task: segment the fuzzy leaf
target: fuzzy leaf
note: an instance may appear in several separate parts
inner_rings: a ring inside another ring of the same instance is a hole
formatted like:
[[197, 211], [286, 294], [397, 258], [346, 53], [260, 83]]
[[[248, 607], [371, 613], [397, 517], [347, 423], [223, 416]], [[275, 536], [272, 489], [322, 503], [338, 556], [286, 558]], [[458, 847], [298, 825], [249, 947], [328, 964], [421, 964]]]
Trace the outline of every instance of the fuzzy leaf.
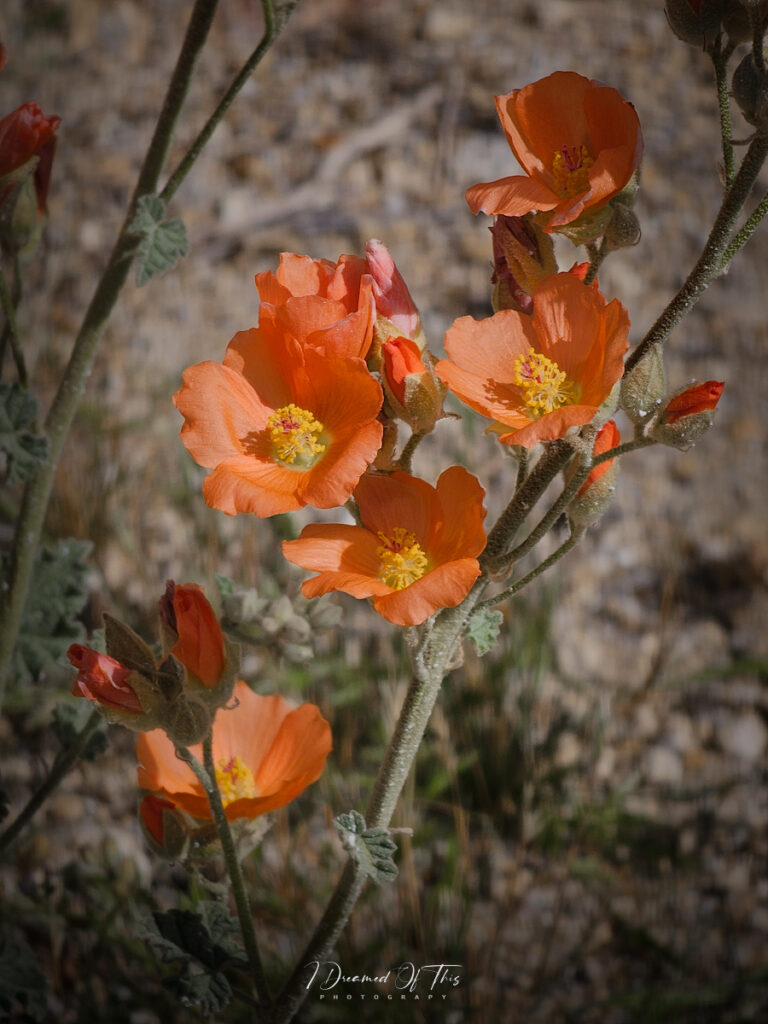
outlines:
[[180, 977], [169, 983], [169, 987], [173, 990], [179, 1000], [184, 1006], [197, 1008], [203, 1015], [210, 1016], [220, 1013], [228, 1004], [231, 998], [231, 988], [227, 979], [222, 973], [194, 973], [189, 965], [186, 970]]
[[[224, 904], [215, 900], [206, 900], [198, 903], [197, 908], [208, 931], [218, 956], [226, 959], [227, 963], [247, 965], [247, 960], [241, 942], [241, 934], [239, 924], [236, 918], [231, 915]], [[218, 967], [223, 966], [225, 961], [219, 958]]]
[[139, 200], [136, 214], [128, 230], [142, 236], [137, 255], [136, 285], [141, 287], [154, 277], [173, 268], [180, 259], [187, 255], [189, 248], [185, 227], [181, 219], [163, 220], [166, 204], [156, 195], [145, 195]]
[[45, 460], [48, 449], [47, 439], [36, 431], [37, 404], [34, 397], [17, 382], [0, 382], [0, 449], [6, 456], [5, 484], [12, 485], [21, 482], [29, 477], [39, 463]]
[[[87, 596], [85, 579], [88, 567], [85, 559], [93, 546], [88, 541], [69, 539], [60, 541], [54, 546], [44, 546], [38, 553], [33, 572], [32, 585], [25, 605], [19, 637], [12, 663], [12, 674], [20, 684], [38, 679], [55, 666], [70, 644], [83, 639], [84, 633], [82, 624], [75, 620], [85, 604]], [[0, 578], [7, 577], [7, 560], [0, 567]]]
[[503, 620], [503, 615], [499, 610], [483, 609], [471, 615], [468, 624], [468, 634], [474, 643], [478, 656], [482, 657], [494, 647], [497, 641], [500, 627]]
[[338, 815], [335, 820], [335, 825], [342, 841], [362, 868], [367, 876], [380, 884], [393, 881], [397, 874], [397, 868], [392, 859], [397, 847], [390, 837], [387, 828], [367, 828], [363, 816], [355, 810], [348, 813]]
[[26, 943], [6, 936], [0, 950], [0, 1017], [9, 1018], [17, 1012], [20, 1004], [24, 1009], [24, 1015], [36, 1021], [44, 1021], [47, 1009], [47, 980], [32, 951]]
[[[76, 704], [60, 702], [54, 708], [51, 726], [62, 748], [66, 749], [72, 745], [82, 730], [91, 712], [91, 708], [81, 701]], [[98, 729], [90, 738], [80, 756], [82, 760], [92, 761], [107, 749], [109, 745], [106, 726], [106, 722], [102, 721]]]

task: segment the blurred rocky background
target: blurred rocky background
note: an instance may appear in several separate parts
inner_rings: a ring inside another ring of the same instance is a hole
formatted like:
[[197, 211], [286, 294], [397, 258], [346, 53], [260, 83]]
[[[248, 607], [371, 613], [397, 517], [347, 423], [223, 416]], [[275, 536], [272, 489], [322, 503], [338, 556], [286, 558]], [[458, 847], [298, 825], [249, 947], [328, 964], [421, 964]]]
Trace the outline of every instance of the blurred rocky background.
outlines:
[[[482, 661], [473, 655], [448, 679], [396, 823], [415, 830], [401, 839], [398, 882], [362, 900], [337, 956], [350, 974], [374, 974], [401, 962], [463, 964], [462, 982], [438, 1008], [412, 999], [397, 1006], [308, 1002], [301, 1020], [579, 1022], [599, 1024], [757, 1021], [768, 1019], [768, 700], [767, 365], [768, 230], [764, 226], [670, 339], [666, 360], [671, 387], [713, 378], [727, 382], [713, 428], [689, 453], [653, 447], [622, 459], [615, 504], [572, 554], [506, 610], [502, 643]], [[86, 626], [95, 629], [107, 607], [150, 636], [165, 578], [202, 582], [213, 595], [216, 572], [273, 600], [296, 594], [302, 575], [276, 558], [277, 538], [294, 534], [312, 514], [263, 522], [210, 511], [199, 494], [202, 474], [178, 441], [179, 418], [169, 401], [185, 365], [222, 357], [230, 336], [257, 321], [254, 273], [274, 267], [283, 249], [335, 259], [377, 236], [389, 246], [420, 307], [434, 352], [454, 317], [490, 315], [490, 221], [473, 217], [462, 199], [466, 186], [515, 172], [492, 98], [562, 68], [611, 84], [637, 106], [646, 139], [638, 211], [641, 244], [611, 256], [600, 273], [601, 289], [627, 306], [636, 343], [681, 283], [701, 248], [722, 196], [716, 101], [710, 60], [670, 34], [661, 3], [620, 4], [607, 0], [408, 0], [302, 0], [284, 34], [235, 104], [168, 211], [187, 223], [191, 252], [175, 271], [139, 290], [130, 281], [112, 318], [58, 478], [47, 531], [93, 541]], [[62, 117], [44, 246], [28, 268], [20, 317], [35, 389], [47, 405], [123, 215], [191, 6], [181, 0], [4, 0], [0, 32], [10, 57], [0, 79], [3, 114], [30, 99]], [[51, 1021], [191, 1021], [165, 993], [129, 923], [136, 907], [175, 905], [187, 889], [184, 873], [153, 862], [137, 826], [132, 737], [113, 729], [109, 753], [73, 773], [28, 830], [0, 877], [5, 924], [34, 947], [49, 981]], [[258, 690], [318, 701], [334, 727], [335, 750], [327, 776], [278, 818], [249, 868], [268, 970], [278, 980], [300, 950], [342, 863], [330, 817], [363, 804], [407, 681], [407, 662], [394, 629], [361, 604], [339, 596], [346, 628], [322, 632], [313, 661], [295, 664], [278, 643], [254, 649], [245, 666]], [[172, 167], [261, 35], [260, 6], [255, 0], [224, 0], [171, 150]], [[2, 782], [18, 809], [51, 760], [47, 719], [72, 682], [64, 669], [15, 694], [2, 734]], [[513, 485], [512, 464], [471, 413], [419, 449], [414, 469], [432, 482], [449, 463], [461, 460], [485, 482], [490, 510], [499, 511]], [[582, 256], [562, 240], [561, 266]], [[736, 116], [734, 136], [744, 140], [751, 129]]]

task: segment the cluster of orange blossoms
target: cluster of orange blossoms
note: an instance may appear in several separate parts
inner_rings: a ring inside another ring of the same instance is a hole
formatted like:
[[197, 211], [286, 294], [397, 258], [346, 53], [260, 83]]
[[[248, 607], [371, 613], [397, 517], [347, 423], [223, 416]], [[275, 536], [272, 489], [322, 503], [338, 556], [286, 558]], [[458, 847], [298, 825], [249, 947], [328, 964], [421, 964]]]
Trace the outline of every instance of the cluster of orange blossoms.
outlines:
[[[312, 506], [324, 510], [349, 504], [357, 523], [311, 525], [282, 547], [286, 559], [315, 573], [301, 588], [310, 599], [335, 590], [372, 601], [376, 611], [393, 623], [411, 627], [464, 600], [481, 571], [478, 559], [485, 547], [483, 488], [473, 475], [458, 465], [444, 470], [435, 486], [406, 472], [412, 447], [441, 419], [447, 389], [491, 421], [488, 428], [502, 444], [525, 450], [568, 437], [576, 441], [582, 426], [596, 424], [593, 456], [601, 458], [574, 496], [572, 522], [586, 525], [602, 512], [615, 469], [610, 455], [621, 443], [613, 419], [628, 346], [629, 317], [618, 300], [607, 301], [594, 281], [586, 284], [588, 263], [558, 273], [551, 234], [561, 231], [577, 245], [601, 238], [604, 249], [635, 243], [639, 230], [632, 209], [643, 145], [636, 111], [615, 90], [572, 73], [559, 72], [496, 100], [500, 121], [523, 172], [467, 190], [469, 207], [493, 216], [493, 315], [482, 320], [458, 318], [445, 335], [446, 358], [438, 360], [428, 351], [416, 305], [387, 248], [373, 239], [362, 257], [343, 255], [336, 263], [283, 252], [277, 270], [256, 275], [260, 304], [258, 325], [234, 335], [222, 363], [207, 361], [188, 368], [174, 401], [185, 420], [180, 437], [195, 460], [210, 472], [202, 485], [206, 502], [227, 514], [250, 513], [263, 518]], [[282, 805], [319, 776], [330, 746], [329, 726], [311, 704], [292, 711], [280, 697], [261, 698], [230, 678], [213, 725], [213, 741], [227, 817], [252, 816]], [[169, 697], [155, 685], [166, 660], [143, 677], [136, 666], [75, 645], [69, 655], [79, 671], [76, 690], [143, 730], [139, 743], [140, 785], [149, 792], [141, 810], [147, 831], [156, 839], [178, 808], [198, 819], [208, 816], [206, 796], [188, 766], [174, 757], [178, 740], [162, 718]], [[176, 588], [163, 614], [174, 638], [167, 655], [199, 689], [218, 688], [228, 658], [214, 614], [195, 588]], [[683, 447], [705, 428], [723, 389], [717, 381], [695, 386], [669, 399], [664, 382], [650, 409], [624, 409], [636, 423], [650, 423], [658, 440]], [[408, 445], [396, 459], [398, 420], [412, 431]], [[166, 731], [146, 731], [147, 715]], [[235, 710], [226, 708], [234, 686]]]
[[232, 653], [201, 587], [169, 584], [159, 606], [165, 656], [158, 665], [149, 647], [124, 627], [108, 619], [107, 644], [120, 659], [75, 643], [69, 648], [69, 659], [78, 672], [72, 692], [99, 704], [109, 719], [140, 731], [137, 749], [139, 786], [145, 793], [141, 806], [141, 818], [148, 833], [161, 849], [168, 850], [167, 825], [173, 821], [176, 832], [184, 827], [185, 815], [209, 821], [212, 816], [205, 790], [187, 763], [176, 756], [177, 746], [190, 746], [192, 754], [201, 759], [200, 743], [187, 743], [178, 734], [179, 725], [197, 721], [189, 709], [211, 704], [199, 740], [211, 730], [216, 777], [227, 819], [254, 818], [287, 804], [320, 776], [332, 745], [330, 727], [315, 705], [306, 703], [294, 709], [280, 696], [258, 696], [242, 681], [230, 681]]

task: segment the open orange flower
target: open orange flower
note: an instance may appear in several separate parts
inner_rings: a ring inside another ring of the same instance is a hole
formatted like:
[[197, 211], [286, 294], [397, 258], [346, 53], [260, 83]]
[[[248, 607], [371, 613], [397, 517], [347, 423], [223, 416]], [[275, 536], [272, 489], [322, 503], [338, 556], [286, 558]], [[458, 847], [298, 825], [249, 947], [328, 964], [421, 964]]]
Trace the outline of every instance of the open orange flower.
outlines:
[[306, 526], [298, 540], [283, 542], [283, 553], [289, 561], [320, 574], [303, 583], [302, 592], [310, 599], [337, 589], [359, 598], [372, 597], [376, 611], [394, 624], [409, 626], [423, 622], [438, 609], [457, 606], [468, 593], [480, 572], [477, 557], [485, 547], [483, 490], [476, 478], [456, 465], [442, 473], [436, 487], [399, 471], [391, 475], [364, 475], [355, 492], [362, 525], [324, 524]]
[[570, 427], [589, 423], [623, 372], [623, 358], [628, 346], [629, 319], [626, 311], [616, 299], [609, 303], [596, 288], [584, 285], [573, 273], [560, 273], [549, 278], [534, 289], [533, 312], [531, 316], [507, 309], [479, 322], [468, 316], [456, 320], [445, 336], [445, 348], [449, 358], [437, 363], [436, 372], [452, 392], [472, 408], [495, 421], [489, 429], [499, 434], [500, 442], [529, 448], [541, 441], [550, 441], [562, 437]]
[[[332, 745], [330, 726], [315, 705], [307, 703], [293, 709], [280, 695], [258, 696], [242, 681], [237, 681], [234, 692], [236, 707], [219, 709], [213, 727], [213, 754], [217, 778], [227, 819], [254, 818], [287, 804], [320, 777]], [[140, 734], [137, 746], [139, 788], [158, 794], [197, 819], [211, 819], [209, 804], [202, 786], [188, 765], [176, 757], [174, 745], [162, 730]], [[201, 747], [191, 747], [192, 754], [202, 761]]]
[[260, 325], [275, 324], [304, 345], [310, 345], [339, 356], [365, 358], [371, 343], [376, 313], [373, 294], [373, 282], [364, 259], [343, 254], [336, 265], [329, 261], [291, 253], [281, 253], [278, 271], [258, 273], [255, 278], [261, 301]]
[[202, 484], [206, 503], [229, 514], [249, 512], [264, 517], [295, 510], [307, 505], [325, 509], [343, 504], [378, 451], [383, 429], [377, 418], [384, 397], [361, 359], [339, 358], [302, 344], [275, 325], [262, 324], [259, 328], [238, 333], [228, 347], [223, 365], [208, 361], [186, 369], [182, 388], [173, 399], [186, 421], [181, 432], [182, 441], [199, 464], [213, 471]]
[[583, 212], [600, 210], [628, 184], [642, 157], [642, 136], [636, 111], [616, 90], [572, 72], [557, 72], [526, 87], [496, 98], [497, 110], [511, 149], [525, 173], [475, 185], [466, 191], [467, 201], [474, 213], [483, 212], [490, 215], [522, 216], [533, 210], [552, 213], [543, 226], [548, 233], [575, 221]]

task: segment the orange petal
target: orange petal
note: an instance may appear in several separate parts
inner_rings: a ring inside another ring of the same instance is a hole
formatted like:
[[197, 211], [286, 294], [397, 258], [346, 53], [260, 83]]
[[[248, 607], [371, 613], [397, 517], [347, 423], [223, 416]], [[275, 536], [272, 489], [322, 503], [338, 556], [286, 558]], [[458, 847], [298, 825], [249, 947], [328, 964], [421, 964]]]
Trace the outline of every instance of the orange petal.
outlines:
[[533, 210], [548, 211], [557, 206], [560, 201], [559, 196], [545, 183], [526, 176], [516, 175], [485, 183], [479, 183], [466, 190], [465, 197], [470, 209], [476, 214], [480, 212], [490, 215], [522, 216]]
[[394, 529], [400, 527], [415, 534], [416, 538], [423, 546], [430, 532], [433, 521], [442, 515], [435, 489], [423, 480], [399, 471], [392, 474], [366, 474], [360, 481], [355, 491], [362, 523], [375, 535], [379, 530], [389, 537]]
[[454, 466], [445, 470], [437, 481], [436, 490], [442, 514], [438, 530], [434, 529], [426, 544], [430, 555], [436, 562], [448, 562], [458, 558], [480, 555], [486, 544], [486, 536], [483, 524], [486, 512], [483, 503], [485, 492], [476, 477], [460, 466]]
[[458, 318], [446, 332], [444, 344], [447, 353], [453, 363], [480, 376], [508, 383], [514, 379], [513, 365], [517, 356], [528, 352], [529, 346], [537, 347], [538, 341], [530, 317], [513, 310], [503, 310], [488, 318], [478, 321], [469, 316]]
[[410, 626], [422, 623], [439, 609], [458, 605], [466, 596], [480, 573], [478, 562], [473, 558], [465, 558], [438, 566], [423, 577], [404, 589], [390, 593], [386, 596], [374, 598], [374, 607], [383, 617], [397, 625]]
[[213, 687], [218, 683], [225, 665], [224, 640], [222, 631], [214, 612], [201, 587], [193, 584], [175, 585], [173, 592], [173, 602], [178, 640], [170, 652], [181, 662], [206, 686]]
[[181, 430], [181, 438], [190, 453], [199, 464], [207, 468], [213, 468], [223, 460], [242, 452], [242, 440], [252, 432], [263, 429], [272, 410], [265, 406], [244, 377], [225, 366], [212, 362], [205, 362], [191, 367], [184, 371], [182, 389], [173, 396], [174, 403], [186, 420]]

